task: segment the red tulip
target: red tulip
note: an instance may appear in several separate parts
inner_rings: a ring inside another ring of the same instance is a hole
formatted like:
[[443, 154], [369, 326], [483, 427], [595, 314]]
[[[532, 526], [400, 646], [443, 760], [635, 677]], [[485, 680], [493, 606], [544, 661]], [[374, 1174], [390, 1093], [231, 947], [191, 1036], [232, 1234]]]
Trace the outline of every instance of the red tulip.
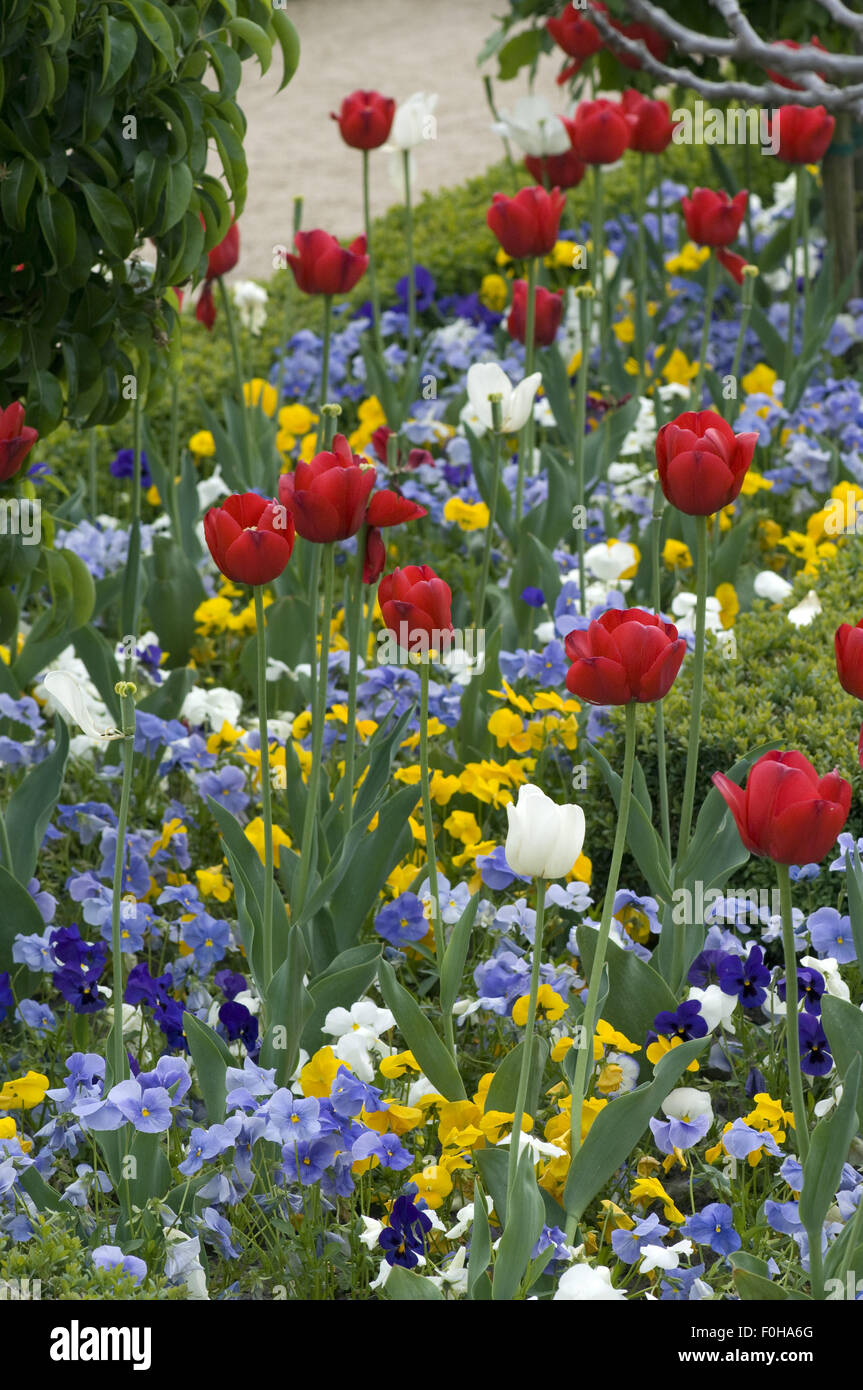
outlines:
[[[586, 17], [584, 7], [568, 3], [562, 14], [555, 18], [549, 18], [546, 22], [547, 31], [558, 45], [570, 57], [583, 60], [598, 52], [603, 46], [603, 40], [594, 24]], [[607, 16], [607, 7], [599, 0], [594, 0], [590, 8]]]
[[730, 425], [716, 411], [684, 412], [659, 430], [656, 442], [656, 456], [660, 482], [666, 499], [680, 511], [693, 516], [711, 516], [735, 500], [739, 495], [745, 475], [751, 463], [758, 437], [754, 432], [735, 435]]
[[[667, 57], [670, 45], [669, 41], [655, 29], [648, 25], [640, 22], [633, 22], [625, 25], [612, 21], [613, 27], [625, 37], [633, 41], [640, 41], [644, 43], [649, 53], [661, 63]], [[637, 58], [617, 52], [616, 56], [623, 65], [634, 70], [640, 70], [643, 63]]]
[[565, 651], [573, 663], [566, 676], [566, 688], [579, 698], [596, 705], [613, 705], [654, 702], [665, 697], [677, 676], [686, 650], [685, 640], [679, 637], [675, 626], [644, 610], [634, 608], [625, 610], [609, 609], [584, 630], [572, 630], [565, 639]]
[[743, 843], [750, 852], [782, 864], [819, 862], [833, 845], [848, 816], [851, 798], [851, 786], [835, 770], [821, 779], [807, 758], [797, 751], [771, 751], [758, 759], [749, 772], [745, 790], [717, 771], [711, 779], [731, 810]]
[[561, 115], [559, 118], [565, 127], [570, 139], [570, 149], [560, 154], [541, 156], [526, 156], [524, 161], [525, 165], [535, 182], [543, 186], [565, 189], [576, 187], [582, 180], [585, 170], [585, 165], [579, 158], [574, 147], [575, 122]]
[[232, 222], [223, 240], [208, 253], [208, 265], [206, 277], [209, 280], [222, 277], [235, 267], [239, 258], [239, 230], [236, 222]]
[[375, 91], [358, 90], [345, 97], [338, 113], [331, 113], [331, 118], [337, 121], [343, 140], [351, 147], [362, 150], [371, 150], [384, 144], [389, 135], [396, 107], [395, 101]]
[[748, 264], [746, 258], [722, 248], [718, 248], [715, 253], [717, 259], [729, 272], [738, 284], [742, 285], [744, 280], [743, 269]]
[[450, 587], [429, 567], [411, 565], [383, 577], [380, 583], [378, 598], [385, 624], [403, 650], [414, 651], [428, 649], [428, 640], [452, 631]]
[[622, 107], [629, 129], [629, 147], [637, 152], [658, 154], [663, 152], [671, 142], [675, 126], [672, 121], [667, 102], [649, 99], [633, 89], [622, 92]]
[[366, 524], [371, 527], [389, 527], [427, 516], [427, 510], [418, 504], [390, 489], [381, 489], [372, 494], [367, 510]]
[[[800, 84], [793, 81], [774, 70], [766, 69], [767, 75], [774, 83], [788, 90], [801, 90]], [[772, 46], [782, 46], [794, 50], [799, 50], [802, 45], [797, 41], [786, 39], [773, 41]], [[814, 47], [826, 52], [827, 51], [817, 38], [814, 37], [808, 41]]]
[[366, 536], [363, 575], [363, 584], [374, 584], [383, 571], [386, 561], [386, 548], [383, 541], [380, 530], [375, 527], [370, 527], [367, 531]]
[[[435, 460], [428, 450], [416, 447], [409, 450], [406, 459], [402, 456], [401, 451], [397, 451], [396, 458], [396, 468], [412, 470], [423, 465], [434, 465]], [[395, 432], [385, 425], [375, 430], [371, 438], [371, 444], [378, 459], [383, 463], [387, 463], [387, 439]]]
[[300, 461], [293, 472], [281, 475], [278, 487], [280, 500], [291, 513], [298, 533], [310, 542], [324, 543], [345, 539], [357, 533], [365, 521], [368, 499], [376, 479], [376, 469], [354, 455], [344, 435], [336, 435], [333, 444], [333, 452], [320, 452], [307, 463]]
[[[562, 293], [553, 293], [538, 285], [535, 294], [534, 346], [548, 346], [555, 340], [562, 319], [563, 309]], [[527, 281], [518, 280], [514, 283], [512, 304], [507, 321], [507, 328], [510, 336], [520, 343], [525, 344], [527, 329], [526, 319], [527, 307]]]
[[732, 201], [724, 191], [718, 192], [702, 188], [695, 188], [690, 199], [684, 196], [681, 201], [688, 235], [691, 240], [699, 244], [713, 247], [729, 245], [737, 236], [745, 214], [748, 192], [742, 189]]
[[14, 402], [4, 409], [0, 409], [0, 482], [4, 482], [16, 473], [38, 438], [38, 433], [35, 428], [24, 425], [25, 409], [19, 402]]
[[285, 508], [254, 493], [230, 495], [219, 507], [210, 508], [204, 519], [205, 537], [213, 559], [220, 570], [231, 581], [255, 586], [269, 583], [283, 572], [291, 556], [294, 543], [294, 522]]
[[493, 194], [493, 202], [487, 213], [487, 223], [508, 255], [516, 259], [548, 255], [557, 241], [560, 218], [565, 202], [565, 196], [555, 187], [550, 193], [539, 187], [522, 188], [512, 199], [500, 193]]
[[841, 685], [846, 692], [858, 699], [863, 700], [863, 619], [854, 627], [843, 623], [835, 632], [835, 651], [838, 677]]
[[602, 99], [592, 101], [586, 100], [579, 103], [575, 113], [574, 145], [579, 156], [585, 163], [593, 165], [613, 164], [620, 159], [630, 143], [630, 129], [620, 103]]
[[365, 235], [357, 237], [348, 248], [343, 248], [336, 238], [319, 228], [308, 232], [298, 231], [294, 239], [297, 255], [287, 254], [286, 258], [292, 270], [297, 286], [303, 293], [332, 295], [349, 292], [359, 281], [369, 264]]
[[795, 164], [816, 164], [822, 159], [832, 140], [835, 127], [835, 118], [827, 113], [823, 106], [812, 108], [791, 105], [780, 108], [777, 115], [778, 127], [778, 158], [785, 162]]
[[204, 324], [207, 329], [211, 331], [217, 315], [217, 311], [212, 291], [211, 282], [206, 279], [199, 295], [195, 312], [196, 320]]

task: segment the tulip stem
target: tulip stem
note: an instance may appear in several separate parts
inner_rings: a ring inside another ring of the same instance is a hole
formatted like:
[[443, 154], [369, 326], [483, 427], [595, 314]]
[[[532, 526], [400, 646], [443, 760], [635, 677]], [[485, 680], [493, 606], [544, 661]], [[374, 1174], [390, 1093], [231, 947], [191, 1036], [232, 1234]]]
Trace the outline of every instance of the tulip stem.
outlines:
[[266, 622], [263, 601], [263, 585], [254, 585], [254, 596], [257, 645], [257, 672], [262, 816], [264, 827], [264, 876], [263, 931], [263, 973], [266, 989], [274, 973], [273, 948], [273, 874], [274, 868], [272, 806], [269, 760], [266, 673], [267, 647]]
[[[754, 274], [744, 274], [740, 323], [731, 373], [736, 391], [745, 341], [752, 309], [754, 294]], [[736, 396], [727, 401], [725, 411], [726, 417], [731, 424]]]
[[639, 156], [638, 191], [638, 221], [637, 254], [638, 271], [636, 291], [636, 348], [638, 359], [638, 396], [643, 395], [647, 376], [646, 351], [646, 320], [647, 276], [646, 235], [644, 222], [646, 207], [647, 154], [642, 152]]
[[320, 654], [312, 732], [312, 759], [307, 790], [300, 862], [297, 872], [298, 877], [292, 903], [292, 918], [296, 923], [303, 909], [311, 866], [311, 858], [318, 803], [327, 697], [330, 624], [334, 587], [334, 546], [331, 542], [324, 545], [324, 593], [320, 635]]
[[808, 171], [805, 165], [798, 165], [796, 172], [796, 196], [800, 204], [800, 222], [803, 253], [803, 299], [804, 303], [802, 332], [805, 343], [809, 316], [810, 296], [809, 227]]
[[416, 291], [413, 243], [413, 220], [410, 169], [410, 150], [403, 150], [403, 160], [405, 195], [405, 234], [408, 263], [408, 344], [409, 358], [413, 356], [416, 331]]
[[[533, 373], [535, 361], [535, 311], [537, 260], [532, 256], [527, 262], [525, 337], [525, 379]], [[531, 406], [522, 431], [519, 448], [514, 521], [516, 532], [521, 527], [525, 473], [532, 454], [533, 422], [533, 407]]]
[[112, 1083], [117, 1084], [126, 1077], [127, 1067], [123, 1038], [123, 953], [121, 915], [125, 858], [126, 833], [129, 813], [134, 753], [135, 721], [135, 685], [128, 681], [119, 683], [115, 688], [120, 697], [121, 705], [122, 752], [123, 770], [120, 805], [117, 824], [112, 901], [112, 934], [113, 1018], [111, 1034]]
[[329, 384], [329, 371], [331, 340], [332, 306], [332, 295], [324, 295], [324, 316], [322, 336], [322, 362], [321, 373], [320, 412], [316, 437], [316, 451], [320, 451], [325, 425], [325, 418], [323, 412], [323, 406], [327, 403]]
[[[655, 706], [655, 734], [657, 746], [657, 766], [660, 796], [660, 806], [663, 841], [670, 863], [672, 850], [671, 845], [670, 814], [667, 777], [663, 700], [658, 700]], [[662, 487], [658, 482], [654, 490], [653, 509], [653, 531], [651, 539], [652, 549], [653, 608], [658, 616], [661, 608], [660, 551], [664, 511]]]
[[[614, 904], [625, 845], [632, 795], [636, 732], [636, 702], [626, 704], [625, 753], [612, 858], [603, 906], [603, 911], [589, 978], [588, 995], [581, 1021], [581, 1038], [571, 1092], [570, 1135], [571, 1165], [580, 1149], [582, 1109], [585, 1096], [588, 1067], [592, 1062], [598, 998], [606, 956]], [[577, 1222], [574, 1215], [567, 1217], [566, 1233], [568, 1241], [572, 1239]]]
[[520, 1149], [520, 1139], [532, 1061], [534, 1032], [540, 974], [544, 928], [544, 917], [546, 882], [544, 878], [537, 878], [535, 883], [536, 889], [536, 917], [528, 1011], [522, 1043], [523, 1050], [510, 1139], [507, 1191], [507, 1221], [513, 1209], [514, 1187]]
[[605, 352], [604, 348], [607, 317], [607, 308], [605, 300], [604, 261], [604, 226], [602, 168], [601, 164], [595, 164], [593, 168], [594, 183], [593, 234], [593, 253], [596, 262], [594, 280], [598, 302], [597, 306], [599, 318], [599, 369], [601, 378], [603, 372]]
[[345, 835], [352, 826], [353, 808], [356, 729], [358, 658], [361, 640], [363, 606], [363, 576], [366, 542], [366, 528], [364, 524], [356, 535], [357, 547], [355, 570], [352, 586], [349, 590], [349, 635], [348, 711], [347, 716], [344, 780], [345, 794], [344, 813]]
[[806, 1106], [804, 1098], [800, 1060], [797, 965], [793, 926], [793, 915], [789, 869], [786, 864], [776, 863], [779, 892], [786, 985], [786, 1040], [790, 1089], [798, 1154], [801, 1162], [805, 1163], [809, 1150], [809, 1141]]
[[[429, 886], [437, 968], [440, 977], [442, 971], [445, 947], [445, 938], [440, 908], [430, 786], [428, 735], [428, 720], [430, 665], [430, 653], [422, 653], [420, 668], [421, 705], [420, 710], [420, 758], [423, 817], [426, 846]], [[446, 1044], [452, 1056], [456, 1056], [452, 1013], [443, 1016], [443, 1027]]]
[[579, 317], [581, 348], [581, 359], [578, 369], [576, 389], [575, 440], [576, 502], [585, 511], [584, 524], [579, 514], [576, 531], [579, 583], [579, 607], [581, 616], [586, 616], [586, 588], [585, 549], [586, 511], [584, 472], [587, 376], [588, 372], [593, 308], [590, 295], [583, 290], [579, 294]]
[[[698, 515], [696, 519], [696, 619], [693, 681], [690, 709], [690, 723], [682, 807], [678, 836], [676, 867], [677, 872], [683, 864], [689, 847], [694, 804], [700, 736], [700, 726], [704, 679], [708, 553], [707, 517]], [[678, 988], [683, 972], [683, 933], [685, 928], [682, 924], [674, 934], [671, 982], [672, 989]]]
[[242, 414], [244, 440], [247, 456], [245, 462], [244, 479], [246, 483], [251, 483], [253, 458], [255, 453], [252, 437], [249, 410], [245, 399], [243, 367], [233, 308], [224, 278], [220, 276], [218, 282], [222, 305], [225, 315], [235, 375], [237, 395]]
[[368, 269], [373, 320], [372, 327], [376, 350], [380, 356], [383, 352], [380, 325], [380, 309], [377, 285], [375, 258], [372, 245], [371, 230], [370, 195], [370, 151], [362, 150], [363, 170], [363, 195], [364, 221], [368, 256], [369, 260]]
[[98, 507], [97, 471], [98, 465], [98, 443], [95, 426], [88, 431], [88, 462], [89, 484], [90, 516], [95, 524]]
[[125, 679], [129, 680], [133, 672], [134, 660], [134, 650], [137, 645], [140, 592], [141, 469], [141, 403], [137, 394], [133, 406], [133, 467], [130, 528], [123, 591], [122, 610], [123, 640], [131, 639], [131, 647], [127, 646], [124, 667]]
[[500, 473], [500, 457], [502, 417], [502, 403], [499, 395], [491, 394], [489, 400], [491, 405], [493, 438], [492, 447], [492, 467], [493, 477], [490, 513], [484, 541], [482, 565], [476, 608], [476, 622], [481, 625], [484, 619], [485, 599], [490, 566], [490, 558], [499, 497]]
[[797, 177], [795, 185], [795, 192], [790, 245], [790, 273], [788, 289], [788, 320], [784, 372], [786, 385], [791, 374], [794, 358], [794, 334], [797, 291], [796, 278], [797, 249], [800, 232], [801, 201], [800, 196], [800, 181]]
[[694, 395], [695, 399], [694, 407], [697, 412], [702, 408], [702, 391], [705, 373], [710, 330], [712, 323], [713, 303], [716, 291], [718, 263], [715, 252], [711, 250], [708, 262], [705, 291], [704, 313], [697, 374], [695, 381]]

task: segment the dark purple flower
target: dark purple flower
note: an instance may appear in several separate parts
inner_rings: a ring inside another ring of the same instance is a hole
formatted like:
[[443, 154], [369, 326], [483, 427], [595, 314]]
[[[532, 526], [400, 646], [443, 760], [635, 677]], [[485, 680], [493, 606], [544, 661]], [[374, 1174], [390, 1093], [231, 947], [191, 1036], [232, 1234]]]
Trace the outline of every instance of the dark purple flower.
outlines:
[[718, 980], [718, 967], [725, 958], [727, 953], [719, 949], [708, 949], [699, 953], [693, 961], [689, 969], [687, 978], [690, 985], [703, 989]]
[[418, 1208], [408, 1196], [400, 1196], [394, 1201], [390, 1214], [389, 1226], [380, 1233], [377, 1241], [385, 1254], [386, 1262], [392, 1266], [398, 1265], [409, 1269], [415, 1266], [425, 1247], [425, 1233], [431, 1230], [432, 1223], [428, 1215]]
[[811, 1075], [824, 1075], [830, 1071], [833, 1065], [833, 1060], [825, 1033], [818, 1018], [805, 1012], [799, 1015], [798, 1023], [801, 1053], [801, 1072]]
[[[825, 987], [825, 980], [822, 974], [814, 968], [797, 967], [798, 994], [803, 1003], [806, 1013], [817, 1016], [821, 1014], [821, 1000]], [[787, 979], [783, 978], [778, 984], [777, 991], [781, 1000], [785, 1003], [786, 997]]]
[[707, 1023], [702, 1015], [699, 1002], [694, 1000], [683, 1001], [676, 1011], [662, 1011], [654, 1018], [653, 1027], [657, 1033], [667, 1036], [676, 1036], [685, 1041], [706, 1036], [707, 1032]]
[[724, 993], [731, 995], [736, 994], [742, 1006], [748, 1009], [759, 1008], [766, 998], [766, 988], [770, 983], [770, 972], [763, 962], [763, 950], [758, 946], [752, 946], [745, 961], [730, 952], [718, 968], [718, 976], [720, 987]]
[[[120, 449], [109, 467], [110, 474], [117, 479], [131, 479], [134, 474], [134, 449]], [[146, 453], [142, 451], [140, 459], [141, 467], [141, 487], [148, 488], [153, 484]]]

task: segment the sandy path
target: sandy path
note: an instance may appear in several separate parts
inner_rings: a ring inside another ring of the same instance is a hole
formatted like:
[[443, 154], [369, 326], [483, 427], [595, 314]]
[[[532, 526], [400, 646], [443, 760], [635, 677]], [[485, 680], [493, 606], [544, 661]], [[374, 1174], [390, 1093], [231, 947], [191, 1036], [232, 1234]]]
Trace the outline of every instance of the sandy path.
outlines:
[[[329, 114], [352, 89], [377, 88], [401, 101], [416, 91], [438, 92], [437, 139], [425, 142], [416, 154], [416, 193], [458, 183], [502, 157], [501, 141], [490, 129], [490, 117], [476, 57], [502, 8], [501, 0], [289, 0], [288, 11], [301, 39], [300, 67], [283, 93], [275, 93], [282, 73], [280, 52], [264, 78], [254, 58], [245, 65], [240, 101], [249, 121], [246, 143], [249, 172], [248, 198], [241, 222], [242, 254], [238, 272], [243, 277], [267, 277], [272, 271], [274, 246], [290, 242], [293, 197], [304, 197], [303, 226], [320, 226], [345, 239], [363, 231], [359, 154], [345, 146]], [[378, 153], [372, 157], [372, 211], [380, 213], [399, 198], [389, 173], [390, 156]], [[562, 109], [560, 94], [554, 83], [555, 63], [547, 58], [541, 65], [536, 87]], [[496, 100], [505, 109], [528, 89], [524, 73], [519, 80], [495, 86]], [[492, 59], [481, 71], [496, 75], [497, 63]]]

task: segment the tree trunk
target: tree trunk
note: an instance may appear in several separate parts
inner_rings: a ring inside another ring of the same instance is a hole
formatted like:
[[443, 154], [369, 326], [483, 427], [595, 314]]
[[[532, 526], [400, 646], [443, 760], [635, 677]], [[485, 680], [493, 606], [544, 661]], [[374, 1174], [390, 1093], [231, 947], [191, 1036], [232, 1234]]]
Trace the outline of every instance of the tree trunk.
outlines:
[[823, 161], [823, 175], [826, 237], [834, 257], [834, 284], [837, 289], [851, 276], [847, 296], [859, 295], [859, 276], [856, 268], [857, 252], [857, 217], [854, 173], [855, 165], [852, 135], [852, 118], [849, 112], [839, 112], [836, 117], [834, 140]]

